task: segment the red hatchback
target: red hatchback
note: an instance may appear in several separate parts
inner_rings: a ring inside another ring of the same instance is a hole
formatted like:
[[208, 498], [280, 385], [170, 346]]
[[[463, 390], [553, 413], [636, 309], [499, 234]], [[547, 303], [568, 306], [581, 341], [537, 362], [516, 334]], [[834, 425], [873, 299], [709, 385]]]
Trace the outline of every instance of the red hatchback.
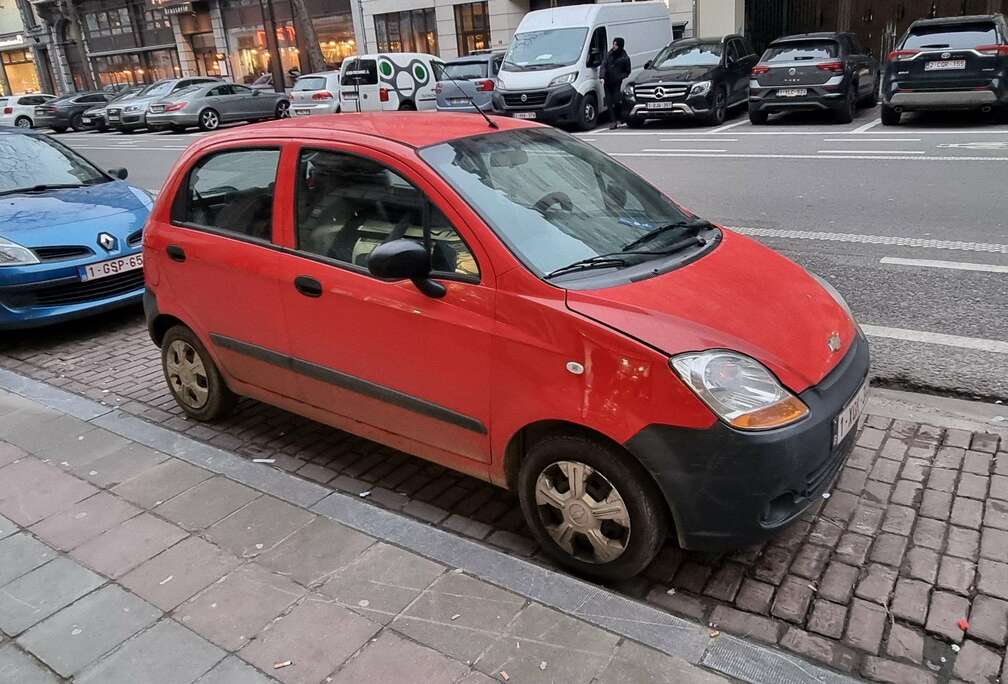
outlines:
[[380, 113], [279, 121], [206, 137], [187, 149], [163, 189], [145, 232], [146, 311], [151, 337], [162, 350], [165, 376], [182, 410], [197, 420], [212, 420], [229, 411], [238, 395], [258, 399], [512, 489], [536, 538], [556, 560], [586, 575], [605, 578], [629, 577], [647, 566], [671, 530], [684, 548], [721, 549], [758, 542], [794, 520], [827, 489], [849, 453], [864, 400], [869, 348], [842, 299], [829, 285], [763, 245], [692, 216], [630, 170], [568, 134], [532, 123], [462, 114]]

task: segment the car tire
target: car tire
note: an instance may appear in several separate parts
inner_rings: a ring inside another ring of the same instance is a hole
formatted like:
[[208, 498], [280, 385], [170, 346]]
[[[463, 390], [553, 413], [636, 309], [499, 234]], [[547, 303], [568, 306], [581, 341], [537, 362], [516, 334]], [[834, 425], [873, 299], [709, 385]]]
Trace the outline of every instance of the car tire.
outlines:
[[215, 110], [211, 108], [208, 108], [199, 113], [198, 120], [198, 124], [201, 131], [213, 131], [220, 127], [220, 114]]
[[724, 87], [718, 87], [715, 97], [714, 103], [711, 112], [706, 116], [706, 124], [717, 126], [721, 125], [726, 121], [728, 114], [727, 92]]
[[274, 118], [279, 119], [290, 118], [290, 104], [287, 100], [283, 100], [278, 102], [274, 113]]
[[190, 329], [182, 325], [177, 325], [166, 331], [161, 344], [163, 373], [170, 390], [178, 405], [189, 417], [202, 422], [212, 421], [226, 416], [233, 410], [238, 398], [226, 385], [217, 367], [204, 346]]
[[67, 127], [59, 126], [57, 127], [55, 126], [51, 129], [57, 134], [62, 134], [66, 132], [68, 130]]
[[595, 93], [588, 93], [582, 100], [576, 121], [576, 128], [580, 131], [589, 131], [593, 129], [597, 126], [599, 115], [597, 99]]
[[[567, 434], [544, 438], [531, 446], [520, 468], [517, 485], [520, 504], [528, 526], [545, 552], [560, 564], [581, 575], [602, 580], [617, 580], [633, 577], [649, 565], [665, 541], [668, 533], [668, 515], [665, 503], [656, 485], [640, 465], [618, 447], [584, 436]], [[616, 516], [610, 511], [604, 519], [593, 514], [593, 508], [601, 502], [618, 508]], [[572, 495], [579, 480], [583, 491], [580, 502]]]
[[647, 120], [643, 117], [636, 116], [632, 116], [627, 118], [626, 125], [630, 128], [638, 129], [643, 127]]
[[104, 123], [99, 123], [94, 125], [94, 127], [96, 131], [103, 133], [108, 131], [108, 126]]
[[86, 128], [84, 124], [82, 115], [78, 113], [73, 115], [70, 120], [70, 127], [76, 132], [80, 132], [85, 130]]
[[768, 115], [766, 112], [750, 110], [749, 113], [749, 119], [752, 125], [763, 125], [767, 124], [768, 119]]
[[881, 121], [884, 126], [895, 126], [900, 124], [901, 117], [901, 113], [894, 108], [883, 104], [881, 108]]
[[856, 112], [857, 100], [855, 95], [857, 86], [853, 85], [847, 89], [843, 105], [839, 110], [837, 110], [835, 116], [837, 123], [846, 124], [853, 122]]
[[25, 116], [20, 116], [15, 119], [14, 127], [23, 128], [34, 128], [33, 121], [29, 117]]
[[861, 104], [866, 107], [873, 107], [877, 105], [879, 98], [878, 96], [880, 88], [880, 82], [879, 78], [876, 78], [873, 84], [873, 88], [870, 94], [863, 99]]
[[409, 101], [404, 101], [399, 105], [398, 110], [401, 111], [416, 111], [416, 107], [413, 102]]

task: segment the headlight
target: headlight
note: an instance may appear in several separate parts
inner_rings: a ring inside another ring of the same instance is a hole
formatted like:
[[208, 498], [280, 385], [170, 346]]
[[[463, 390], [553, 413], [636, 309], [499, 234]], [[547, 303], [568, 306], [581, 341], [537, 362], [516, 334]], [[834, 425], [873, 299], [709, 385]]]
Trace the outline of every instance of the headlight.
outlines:
[[549, 84], [549, 87], [557, 86], [572, 83], [577, 79], [578, 72], [571, 72], [566, 74], [559, 76], [551, 80]]
[[21, 265], [36, 264], [40, 261], [31, 250], [15, 243], [0, 237], [0, 267]]
[[623, 92], [624, 96], [631, 99], [635, 98], [634, 84], [629, 84], [624, 87]]
[[143, 111], [147, 109], [147, 105], [130, 105], [125, 107], [124, 112], [134, 112]]
[[692, 87], [690, 91], [690, 96], [704, 95], [710, 91], [713, 82], [709, 81], [702, 81], [695, 83]]
[[728, 350], [710, 350], [703, 352], [690, 352], [671, 358], [670, 365], [680, 377], [714, 413], [733, 427], [744, 430], [766, 430], [790, 424], [806, 416], [810, 411], [804, 403], [781, 385], [769, 370], [750, 357]]
[[830, 283], [820, 276], [810, 272], [809, 273], [833, 298], [846, 312], [852, 319], [854, 318], [853, 313], [845, 299]]

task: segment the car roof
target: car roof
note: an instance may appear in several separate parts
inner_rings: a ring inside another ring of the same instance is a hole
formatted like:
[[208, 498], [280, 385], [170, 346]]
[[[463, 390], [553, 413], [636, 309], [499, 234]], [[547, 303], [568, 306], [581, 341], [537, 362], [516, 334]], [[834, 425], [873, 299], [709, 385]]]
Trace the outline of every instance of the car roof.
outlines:
[[468, 63], [482, 61], [488, 61], [495, 58], [503, 56], [506, 53], [502, 51], [495, 51], [491, 52], [481, 52], [464, 56], [461, 56], [445, 60], [445, 64], [464, 63]]
[[810, 33], [796, 34], [780, 37], [771, 42], [771, 45], [779, 43], [795, 42], [807, 40], [835, 40], [843, 36], [852, 35], [848, 32], [812, 32]]
[[945, 25], [965, 24], [989, 21], [995, 21], [998, 17], [1004, 15], [994, 14], [988, 15], [974, 15], [934, 18], [918, 19], [911, 24], [911, 27]]
[[347, 113], [292, 119], [281, 119], [233, 129], [201, 139], [201, 141], [242, 140], [273, 134], [284, 137], [303, 135], [314, 138], [330, 138], [334, 141], [343, 141], [343, 133], [355, 133], [418, 148], [480, 134], [539, 127], [542, 124], [505, 117], [493, 117], [499, 129], [492, 129], [482, 117], [474, 113], [420, 112], [367, 112], [363, 113]]

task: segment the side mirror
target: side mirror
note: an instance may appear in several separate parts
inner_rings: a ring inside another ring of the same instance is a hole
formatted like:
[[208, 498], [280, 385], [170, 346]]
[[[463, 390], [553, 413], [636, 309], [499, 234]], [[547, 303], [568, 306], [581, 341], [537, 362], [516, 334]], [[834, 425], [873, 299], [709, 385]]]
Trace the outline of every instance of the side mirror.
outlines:
[[121, 167], [119, 168], [108, 169], [108, 174], [120, 180], [125, 180], [128, 176], [128, 169]]
[[410, 279], [422, 293], [430, 297], [439, 298], [445, 295], [446, 289], [443, 285], [430, 279], [431, 259], [423, 245], [410, 239], [400, 238], [380, 245], [372, 251], [368, 260], [368, 268], [371, 274], [379, 278], [396, 280]]
[[253, 96], [259, 96], [261, 95], [261, 91], [259, 90], [253, 90], [252, 92]]

